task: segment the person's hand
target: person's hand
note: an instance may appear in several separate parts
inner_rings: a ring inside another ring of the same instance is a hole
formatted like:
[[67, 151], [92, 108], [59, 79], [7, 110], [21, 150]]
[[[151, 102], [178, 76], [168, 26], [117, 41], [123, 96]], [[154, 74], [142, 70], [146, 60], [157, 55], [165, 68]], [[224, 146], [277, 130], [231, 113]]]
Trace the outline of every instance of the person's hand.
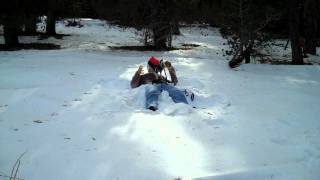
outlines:
[[170, 61], [168, 60], [167, 59], [164, 63], [165, 67], [170, 68], [172, 67], [172, 65]]
[[138, 69], [138, 73], [140, 74], [144, 74], [143, 65], [140, 65]]

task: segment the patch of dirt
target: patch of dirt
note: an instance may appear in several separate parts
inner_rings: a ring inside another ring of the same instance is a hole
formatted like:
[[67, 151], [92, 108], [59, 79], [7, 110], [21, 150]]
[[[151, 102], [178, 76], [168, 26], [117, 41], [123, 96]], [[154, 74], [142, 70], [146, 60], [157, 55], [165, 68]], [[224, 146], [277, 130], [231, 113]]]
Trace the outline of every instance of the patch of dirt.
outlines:
[[24, 49], [28, 49], [45, 50], [52, 50], [61, 49], [61, 46], [59, 45], [47, 43], [30, 43], [26, 44], [22, 43], [15, 47], [8, 47], [4, 44], [0, 44], [0, 51], [15, 51]]
[[199, 47], [201, 45], [195, 44], [182, 44], [183, 47]]
[[[292, 64], [292, 60], [290, 59], [273, 59], [269, 58], [271, 59], [266, 59], [258, 60], [259, 63], [263, 64], [278, 65], [295, 65], [293, 64]], [[313, 65], [312, 63], [304, 62], [303, 66], [304, 65]]]
[[109, 46], [110, 49], [117, 50], [121, 50], [138, 51], [165, 51], [182, 50], [190, 50], [193, 48], [187, 47], [180, 48], [170, 47], [158, 49], [153, 46]]
[[68, 36], [72, 36], [68, 34], [60, 34], [50, 35], [44, 34], [40, 34], [38, 38], [40, 40], [49, 39], [47, 38], [54, 37], [56, 39], [60, 39], [60, 40], [64, 38], [62, 37]]

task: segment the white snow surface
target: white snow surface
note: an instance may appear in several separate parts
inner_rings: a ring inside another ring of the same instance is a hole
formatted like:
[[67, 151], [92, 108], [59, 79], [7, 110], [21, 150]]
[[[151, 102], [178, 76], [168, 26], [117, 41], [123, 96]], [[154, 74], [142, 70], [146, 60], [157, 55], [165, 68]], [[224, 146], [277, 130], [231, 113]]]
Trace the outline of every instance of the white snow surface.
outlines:
[[[320, 178], [320, 123], [319, 119], [320, 105], [320, 66], [279, 66], [252, 64], [243, 65], [235, 70], [228, 69], [227, 58], [222, 55], [221, 49], [226, 49], [225, 42], [216, 29], [182, 28], [182, 36], [175, 37], [174, 45], [179, 47], [182, 43], [197, 44], [201, 46], [188, 51], [184, 50], [161, 52], [113, 51], [108, 46], [118, 45], [140, 45], [138, 32], [132, 29], [124, 29], [109, 25], [105, 21], [84, 19], [84, 28], [67, 28], [61, 22], [57, 24], [58, 33], [72, 34], [59, 41], [53, 38], [45, 40], [27, 37], [20, 38], [24, 42], [52, 42], [62, 45], [63, 49], [43, 51], [35, 50], [25, 50], [0, 53], [0, 179], [9, 179], [13, 166], [20, 155], [25, 152], [21, 159], [17, 177], [26, 180], [73, 180], [77, 179], [94, 180], [108, 179], [113, 180], [169, 180], [180, 179], [215, 180], [286, 179], [295, 180]], [[173, 103], [166, 91], [161, 95], [159, 111], [154, 112], [144, 109], [144, 86], [132, 90], [129, 85], [132, 76], [140, 64], [145, 65], [150, 55], [171, 60], [176, 69], [179, 80], [178, 88], [192, 90], [195, 94], [195, 100], [188, 105]]]

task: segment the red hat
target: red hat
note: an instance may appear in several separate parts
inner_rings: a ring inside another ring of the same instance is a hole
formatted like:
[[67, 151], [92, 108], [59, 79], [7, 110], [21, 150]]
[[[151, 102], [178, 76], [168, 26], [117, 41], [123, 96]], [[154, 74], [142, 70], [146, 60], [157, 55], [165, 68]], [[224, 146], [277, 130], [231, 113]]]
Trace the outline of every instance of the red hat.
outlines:
[[159, 66], [160, 64], [160, 60], [159, 60], [153, 56], [149, 59], [149, 60], [148, 64], [151, 65], [155, 66]]
[[156, 58], [152, 56], [149, 60], [148, 63], [149, 66], [156, 72], [161, 72], [163, 68], [161, 66], [161, 61]]

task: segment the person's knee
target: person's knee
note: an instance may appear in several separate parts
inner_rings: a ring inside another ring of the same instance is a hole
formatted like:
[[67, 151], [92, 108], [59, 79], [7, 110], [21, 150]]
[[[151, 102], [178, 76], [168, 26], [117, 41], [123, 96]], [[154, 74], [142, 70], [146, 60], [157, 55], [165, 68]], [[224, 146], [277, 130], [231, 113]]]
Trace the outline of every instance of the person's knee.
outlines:
[[171, 95], [169, 96], [172, 96], [177, 97], [178, 95], [178, 97], [183, 96], [185, 95], [179, 90], [177, 89], [172, 89], [169, 94]]

